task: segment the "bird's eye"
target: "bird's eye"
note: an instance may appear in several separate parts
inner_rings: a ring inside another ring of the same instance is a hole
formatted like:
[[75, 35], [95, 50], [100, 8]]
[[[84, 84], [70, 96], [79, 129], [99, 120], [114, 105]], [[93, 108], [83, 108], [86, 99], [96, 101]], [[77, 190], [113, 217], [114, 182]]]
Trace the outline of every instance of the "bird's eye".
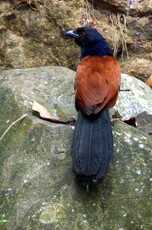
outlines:
[[86, 32], [84, 31], [82, 32], [81, 33], [82, 37], [86, 37]]

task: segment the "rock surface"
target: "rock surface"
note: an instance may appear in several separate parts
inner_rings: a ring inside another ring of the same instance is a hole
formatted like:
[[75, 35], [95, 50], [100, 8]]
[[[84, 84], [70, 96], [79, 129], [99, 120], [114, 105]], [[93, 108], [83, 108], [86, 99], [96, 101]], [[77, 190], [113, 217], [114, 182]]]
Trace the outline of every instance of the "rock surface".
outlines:
[[1, 41], [0, 52], [0, 62], [1, 72], [5, 69], [33, 67], [51, 65], [65, 66], [74, 69], [79, 57], [79, 50], [74, 44], [64, 39], [64, 33], [67, 29], [82, 26], [84, 20], [95, 21], [96, 26], [110, 44], [113, 49], [116, 56], [120, 59], [122, 71], [131, 75], [131, 74], [145, 81], [152, 73], [151, 59], [152, 45], [151, 41], [152, 33], [152, 21], [151, 17], [152, 7], [151, 0], [140, 0], [112, 1], [108, 0], [100, 1], [101, 0], [91, 1], [84, 0], [80, 1], [74, 0], [70, 1], [68, 0], [60, 1], [54, 0], [50, 1], [44, 0], [26, 0], [8, 1], [2, 0], [0, 3], [0, 37]]
[[121, 77], [121, 85], [119, 95], [119, 97], [116, 104], [114, 108], [118, 111], [122, 117], [127, 119], [131, 118], [136, 117], [142, 113], [145, 112], [147, 112], [147, 114], [152, 115], [152, 89], [140, 80], [137, 79], [132, 76], [130, 76], [126, 74], [122, 74]]
[[121, 86], [118, 99], [116, 104], [114, 108], [117, 112], [118, 111], [123, 120], [127, 120], [126, 121], [130, 119], [135, 118], [138, 128], [145, 132], [146, 133], [151, 133], [152, 129], [152, 89], [140, 80], [139, 80], [132, 76], [130, 76], [126, 74], [122, 74], [121, 77]]
[[[28, 115], [10, 129], [0, 142], [0, 215], [0, 221], [4, 217], [5, 222], [0, 224], [1, 229], [27, 229], [31, 230], [36, 229], [59, 229], [87, 229], [103, 230], [151, 229], [151, 199], [150, 178], [152, 146], [151, 137], [140, 131], [119, 121], [114, 122], [113, 130], [114, 136], [114, 156], [109, 171], [104, 179], [89, 187], [89, 191], [86, 190], [87, 186], [85, 182], [76, 178], [72, 171], [72, 164], [70, 154], [70, 148], [73, 130], [73, 126], [57, 124], [42, 120], [32, 114], [31, 105], [32, 100], [35, 99], [45, 105], [54, 116], [58, 115], [64, 119], [75, 116], [73, 84], [75, 72], [65, 68], [57, 67], [32, 68], [31, 69], [8, 71], [3, 72], [0, 76], [0, 99], [1, 117], [0, 115], [1, 136], [10, 124], [24, 114]], [[145, 90], [149, 90], [146, 86]]]

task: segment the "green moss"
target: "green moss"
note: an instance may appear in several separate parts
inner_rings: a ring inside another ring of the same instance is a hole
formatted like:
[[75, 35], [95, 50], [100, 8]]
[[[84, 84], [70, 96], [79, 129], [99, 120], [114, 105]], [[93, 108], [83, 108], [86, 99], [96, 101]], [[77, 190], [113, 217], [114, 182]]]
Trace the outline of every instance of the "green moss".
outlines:
[[[11, 122], [15, 121], [15, 120], [21, 116], [21, 112], [14, 98], [12, 91], [10, 89], [6, 89], [2, 87], [0, 87], [0, 112], [1, 114], [0, 119], [1, 127], [0, 132], [0, 136], [2, 135]], [[14, 112], [15, 111], [17, 112]]]

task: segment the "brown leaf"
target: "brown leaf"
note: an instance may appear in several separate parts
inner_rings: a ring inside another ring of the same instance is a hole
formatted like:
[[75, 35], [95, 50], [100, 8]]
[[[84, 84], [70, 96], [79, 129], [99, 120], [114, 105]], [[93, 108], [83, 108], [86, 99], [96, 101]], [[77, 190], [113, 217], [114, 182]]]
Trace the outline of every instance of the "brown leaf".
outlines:
[[44, 119], [45, 120], [57, 123], [68, 124], [72, 124], [74, 123], [74, 119], [72, 118], [66, 121], [64, 121], [57, 117], [53, 117], [47, 109], [48, 108], [46, 108], [42, 105], [38, 103], [38, 102], [34, 100], [32, 107], [32, 110], [39, 113], [40, 118]]
[[32, 106], [32, 110], [38, 112], [40, 115], [40, 117], [48, 119], [54, 119], [54, 117], [52, 117], [50, 113], [44, 106], [40, 104], [36, 101], [34, 101]]
[[145, 82], [146, 84], [152, 87], [152, 74]]
[[138, 126], [137, 123], [136, 118], [131, 118], [127, 120], [123, 120], [124, 122], [131, 126], [137, 127]]
[[137, 123], [136, 118], [132, 117], [134, 118], [130, 118], [126, 119], [128, 118], [123, 118], [119, 113], [117, 110], [112, 116], [112, 119], [115, 119], [113, 120], [118, 119], [126, 123], [131, 126], [137, 127]]
[[118, 111], [117, 111], [112, 115], [112, 119], [120, 119], [121, 121], [122, 118]]

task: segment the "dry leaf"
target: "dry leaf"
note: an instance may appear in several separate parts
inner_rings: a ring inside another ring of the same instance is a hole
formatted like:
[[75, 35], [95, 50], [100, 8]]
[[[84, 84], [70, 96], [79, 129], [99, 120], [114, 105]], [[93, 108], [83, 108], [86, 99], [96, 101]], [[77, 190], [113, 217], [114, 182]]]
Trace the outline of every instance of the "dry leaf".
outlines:
[[32, 110], [38, 112], [42, 118], [50, 119], [54, 119], [51, 115], [49, 111], [42, 105], [40, 104], [36, 101], [34, 101], [32, 106]]
[[57, 117], [53, 117], [47, 109], [48, 108], [46, 108], [42, 105], [38, 103], [38, 102], [34, 100], [32, 107], [32, 110], [38, 112], [40, 116], [40, 117], [44, 119], [52, 122], [66, 124], [70, 124], [74, 123], [74, 119], [72, 118], [66, 121], [64, 121]]
[[123, 120], [124, 122], [131, 126], [138, 127], [137, 123], [136, 118], [131, 118], [127, 120]]
[[112, 115], [112, 119], [118, 119], [122, 120], [122, 118], [118, 111], [117, 111]]
[[132, 117], [134, 118], [128, 118], [130, 119], [124, 118], [120, 115], [118, 111], [117, 111], [112, 115], [112, 119], [115, 119], [113, 120], [118, 119], [126, 123], [131, 126], [137, 127], [137, 123], [136, 118]]
[[145, 83], [150, 86], [152, 87], [152, 74], [146, 81]]

